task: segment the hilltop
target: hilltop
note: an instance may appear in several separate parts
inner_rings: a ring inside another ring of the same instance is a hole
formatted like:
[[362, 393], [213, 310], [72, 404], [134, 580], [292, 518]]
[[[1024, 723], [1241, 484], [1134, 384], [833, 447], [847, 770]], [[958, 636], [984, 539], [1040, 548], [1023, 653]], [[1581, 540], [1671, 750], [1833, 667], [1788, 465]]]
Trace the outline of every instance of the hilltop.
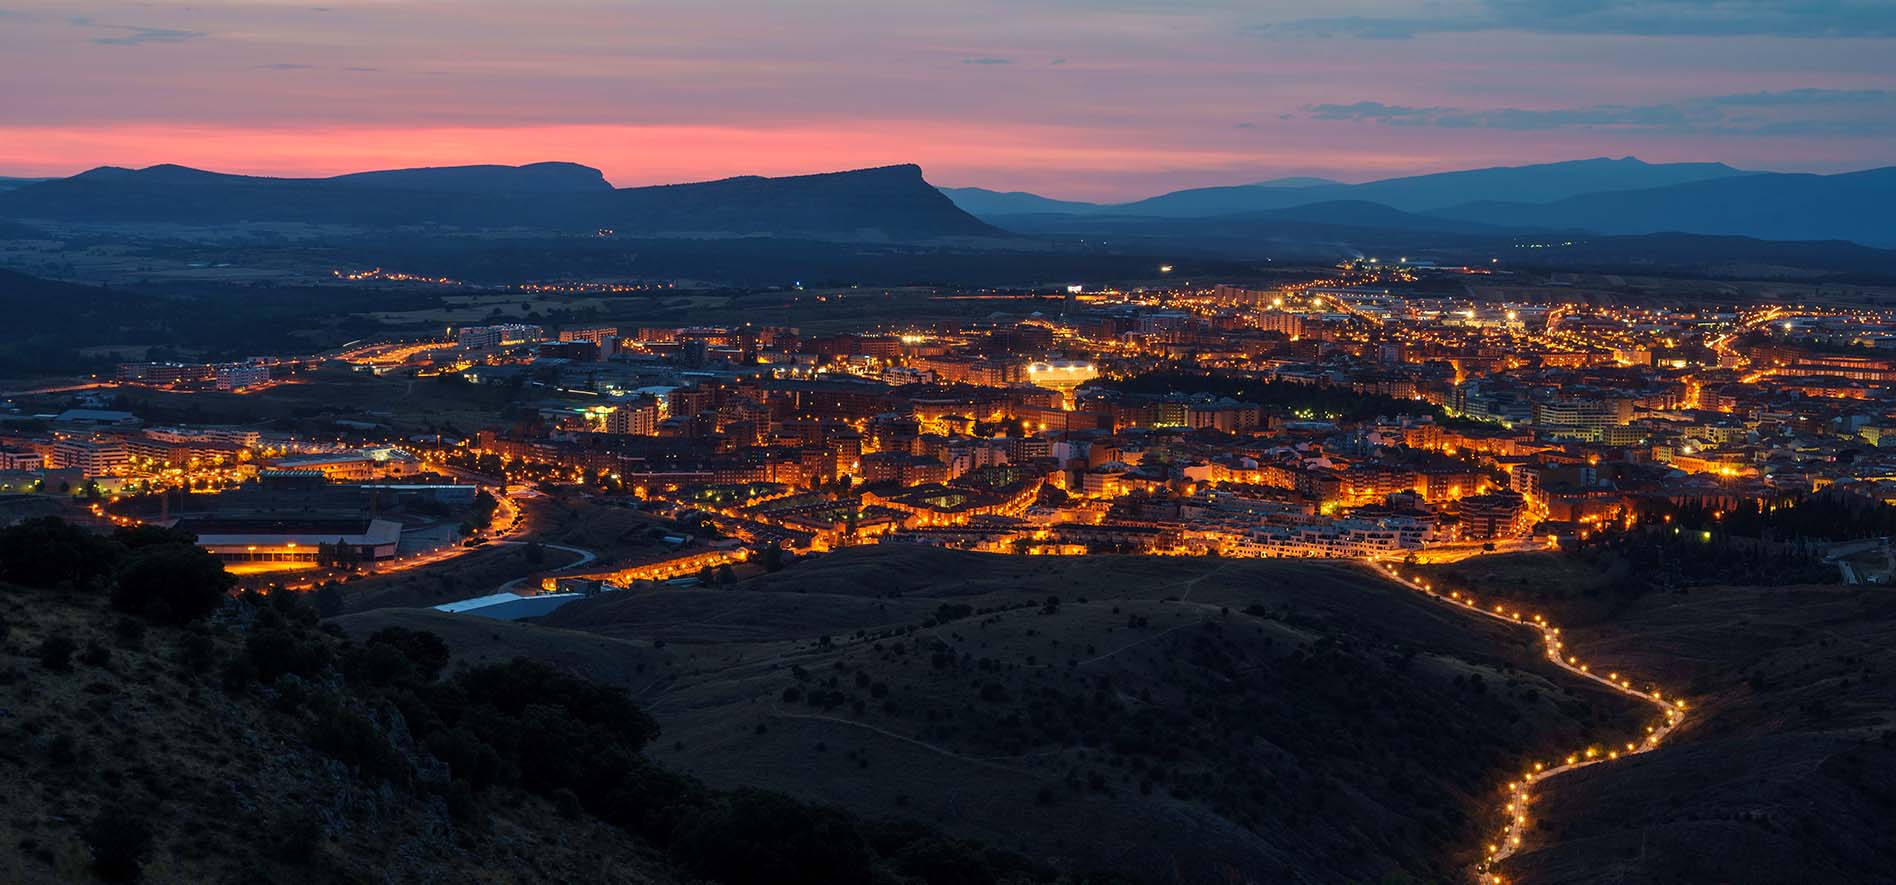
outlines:
[[[1628, 702], [1558, 676], [1532, 653], [1525, 634], [1473, 620], [1417, 597], [1352, 564], [1097, 557], [1079, 559], [1007, 557], [889, 545], [844, 550], [740, 583], [735, 589], [615, 593], [569, 605], [538, 624], [441, 632], [458, 657], [564, 654], [563, 665], [627, 686], [666, 730], [654, 757], [715, 784], [752, 783], [876, 815], [912, 813], [949, 831], [1075, 870], [1102, 863], [1155, 882], [1441, 880], [1462, 875], [1490, 825], [1492, 781], [1527, 755], [1636, 722]], [[340, 619], [351, 634], [438, 622], [449, 616], [383, 610]]]

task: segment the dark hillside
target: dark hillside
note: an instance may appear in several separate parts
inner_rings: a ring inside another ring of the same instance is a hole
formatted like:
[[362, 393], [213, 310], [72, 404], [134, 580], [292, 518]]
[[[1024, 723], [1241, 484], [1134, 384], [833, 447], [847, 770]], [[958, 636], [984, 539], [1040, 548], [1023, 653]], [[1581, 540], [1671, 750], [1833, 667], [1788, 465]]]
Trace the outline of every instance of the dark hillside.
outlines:
[[[0, 830], [0, 881], [304, 882], [423, 881], [913, 885], [919, 883], [1110, 881], [1063, 878], [1023, 857], [948, 838], [918, 823], [856, 817], [840, 809], [745, 787], [714, 789], [656, 766], [644, 753], [661, 729], [623, 690], [522, 658], [469, 652], [450, 669], [449, 645], [432, 633], [389, 624], [347, 641], [296, 594], [227, 596], [232, 579], [186, 535], [148, 527], [100, 535], [47, 518], [0, 530]], [[595, 639], [618, 647], [615, 657], [631, 671], [666, 662], [652, 647]], [[490, 640], [459, 634], [464, 649]]]
[[1559, 557], [1536, 553], [1444, 568], [1443, 581], [1490, 595], [1529, 599], [1555, 613], [1573, 611], [1569, 641], [1595, 666], [1658, 674], [1685, 689], [1696, 709], [1685, 729], [1658, 750], [1620, 765], [1589, 769], [1547, 785], [1539, 817], [1549, 822], [1503, 870], [1511, 881], [1535, 883], [1602, 883], [1620, 881], [1889, 882], [1896, 867], [1896, 835], [1888, 825], [1896, 810], [1896, 596], [1883, 587], [1755, 587], [1699, 586], [1667, 593], [1646, 588], [1638, 573], [1607, 573], [1563, 585], [1547, 576], [1563, 564]]
[[1520, 635], [1421, 599], [1351, 564], [1101, 557], [1073, 559], [993, 556], [889, 545], [832, 553], [725, 590], [613, 594], [568, 606], [547, 619], [550, 626], [664, 644], [677, 667], [637, 688], [667, 732], [658, 757], [715, 783], [752, 782], [878, 814], [906, 809], [953, 832], [1074, 865], [1092, 861], [1127, 867], [1156, 882], [1446, 880], [1461, 876], [1488, 827], [1490, 789], [1528, 754], [1612, 734], [1640, 720], [1629, 704], [1548, 672]]

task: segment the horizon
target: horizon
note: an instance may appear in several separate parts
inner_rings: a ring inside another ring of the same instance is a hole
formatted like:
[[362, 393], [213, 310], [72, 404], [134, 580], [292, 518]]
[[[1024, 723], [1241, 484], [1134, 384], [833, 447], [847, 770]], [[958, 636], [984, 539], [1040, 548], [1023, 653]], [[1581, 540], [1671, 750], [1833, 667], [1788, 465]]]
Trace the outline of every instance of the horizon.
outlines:
[[[920, 169], [926, 183], [939, 189], [978, 189], [1003, 194], [1023, 194], [1071, 202], [1099, 202], [1047, 192], [1006, 189], [975, 184], [946, 184], [932, 180], [925, 164], [900, 162], [873, 166], [789, 172], [769, 175], [741, 172], [710, 178], [632, 183], [616, 181], [600, 167], [580, 160], [554, 159], [511, 163], [475, 162], [461, 163], [430, 163], [412, 166], [355, 168], [309, 175], [279, 175], [233, 169], [209, 168], [174, 162], [161, 162], [137, 166], [108, 163], [57, 175], [23, 175], [0, 169], [0, 179], [52, 181], [105, 169], [140, 171], [169, 166], [207, 173], [248, 177], [292, 179], [319, 179], [377, 172], [476, 167], [519, 168], [540, 165], [570, 165], [601, 172], [608, 184], [618, 189], [684, 184], [699, 184], [746, 177], [786, 178], [842, 174], [913, 165]], [[1836, 175], [1873, 171], [1889, 166], [1830, 171], [1748, 168], [1718, 160], [1695, 160], [1656, 162], [1632, 155], [1622, 156], [1593, 156], [1478, 167], [1433, 169], [1428, 171], [1404, 172], [1358, 180], [1329, 179], [1338, 185], [1356, 185], [1441, 174], [1508, 168], [1523, 168], [1600, 161], [1632, 161], [1657, 166], [1675, 162], [1725, 166], [1742, 173]], [[1263, 186], [1272, 181], [1319, 176], [1273, 176], [1265, 178], [1193, 187], [1222, 187]], [[1121, 201], [1132, 202], [1192, 188], [1135, 195]]]
[[164, 162], [251, 174], [308, 177], [358, 170], [582, 156], [620, 186], [920, 163], [937, 183], [1101, 201], [1280, 177], [1315, 176], [1354, 182], [1439, 171], [1544, 162], [1550, 157], [1638, 156], [1652, 163], [1719, 160], [1739, 168], [1832, 172], [1896, 165], [1896, 71], [1889, 66], [1896, 11], [1853, 0], [1782, 8], [1682, 0], [1610, 0], [1584, 16], [1551, 6], [1460, 0], [1419, 18], [1384, 0], [1355, 0], [1320, 18], [1291, 7], [1203, 0], [1161, 9], [1115, 2], [1102, 9], [1059, 0], [1022, 7], [941, 10], [835, 0], [814, 6], [738, 0], [713, 7], [667, 1], [630, 10], [589, 0], [516, 7], [487, 0], [441, 5], [405, 0], [308, 8], [271, 0], [235, 0], [175, 10], [111, 0], [19, 0], [0, 10], [0, 51], [35, 78], [10, 90], [0, 164], [11, 175], [46, 178], [107, 164], [140, 167]]

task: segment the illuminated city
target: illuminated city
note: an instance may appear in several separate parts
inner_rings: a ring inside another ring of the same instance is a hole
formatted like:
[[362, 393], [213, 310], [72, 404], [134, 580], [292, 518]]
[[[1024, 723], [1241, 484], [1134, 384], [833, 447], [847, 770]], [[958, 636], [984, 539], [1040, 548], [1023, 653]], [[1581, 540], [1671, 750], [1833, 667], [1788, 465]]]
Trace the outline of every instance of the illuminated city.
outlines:
[[927, 4], [737, 0], [155, 4], [108, 0], [8, 0], [0, 20], [0, 356], [0, 883], [612, 883], [616, 885], [1539, 885], [1896, 882], [1896, 71], [1896, 4], [1866, 0], [1516, 0]]

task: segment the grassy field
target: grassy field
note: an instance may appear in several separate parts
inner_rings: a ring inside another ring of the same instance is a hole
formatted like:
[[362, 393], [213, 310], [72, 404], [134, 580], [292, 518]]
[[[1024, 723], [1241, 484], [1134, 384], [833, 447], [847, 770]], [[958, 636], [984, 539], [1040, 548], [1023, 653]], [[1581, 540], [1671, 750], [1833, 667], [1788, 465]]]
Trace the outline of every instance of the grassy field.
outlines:
[[[921, 817], [950, 831], [1078, 869], [1100, 864], [1159, 881], [1439, 881], [1461, 876], [1490, 825], [1488, 797], [1520, 759], [1636, 720], [1629, 703], [1550, 673], [1517, 632], [1426, 601], [1349, 564], [1099, 557], [1079, 559], [1005, 557], [884, 546], [843, 551], [744, 582], [733, 590], [671, 590], [612, 595], [568, 606], [538, 625], [464, 629], [448, 638], [462, 655], [564, 654], [571, 665], [628, 687], [665, 728], [654, 756], [715, 784], [753, 783], [871, 813]], [[375, 612], [346, 619], [417, 617], [409, 613]], [[618, 645], [631, 642], [627, 664], [613, 663]]]

